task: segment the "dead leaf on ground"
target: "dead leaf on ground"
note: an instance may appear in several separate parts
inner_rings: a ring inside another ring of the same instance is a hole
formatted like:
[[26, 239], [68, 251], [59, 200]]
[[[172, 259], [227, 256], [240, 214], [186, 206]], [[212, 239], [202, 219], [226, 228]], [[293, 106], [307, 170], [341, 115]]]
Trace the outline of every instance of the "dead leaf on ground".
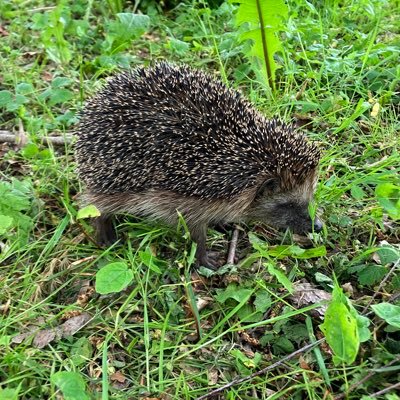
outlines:
[[[295, 303], [297, 307], [303, 307], [311, 304], [320, 303], [322, 300], [327, 302], [331, 300], [331, 294], [323, 290], [315, 288], [314, 286], [307, 282], [295, 282], [293, 285], [294, 290], [293, 294], [288, 298]], [[321, 318], [326, 312], [327, 305], [323, 305], [313, 310], [318, 313]]]
[[72, 335], [74, 334], [87, 323], [90, 319], [90, 315], [87, 313], [81, 313], [83, 314], [74, 317], [68, 320], [60, 326], [63, 332], [63, 337]]
[[209, 386], [213, 386], [217, 384], [219, 376], [219, 374], [217, 370], [213, 369], [207, 371], [208, 379], [208, 384]]
[[119, 371], [117, 371], [110, 375], [110, 377], [111, 381], [115, 381], [120, 383], [124, 383], [126, 381], [126, 377]]
[[[32, 345], [37, 348], [43, 348], [53, 341], [56, 340], [60, 340], [61, 338], [73, 335], [89, 321], [91, 317], [88, 313], [80, 313], [82, 314], [73, 317], [57, 327], [43, 329], [39, 329], [35, 326], [28, 327], [28, 332], [22, 333], [15, 336], [10, 343], [19, 344], [27, 340], [29, 340], [33, 337]], [[43, 321], [42, 326], [46, 323]]]

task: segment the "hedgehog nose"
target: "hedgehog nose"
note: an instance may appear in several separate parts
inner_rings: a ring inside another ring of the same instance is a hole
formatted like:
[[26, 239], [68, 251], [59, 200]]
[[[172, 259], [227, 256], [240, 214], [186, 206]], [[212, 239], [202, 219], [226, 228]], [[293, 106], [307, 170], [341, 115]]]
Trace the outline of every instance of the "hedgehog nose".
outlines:
[[323, 224], [320, 219], [316, 218], [315, 217], [314, 224], [314, 232], [318, 232], [317, 233], [322, 231], [323, 225]]

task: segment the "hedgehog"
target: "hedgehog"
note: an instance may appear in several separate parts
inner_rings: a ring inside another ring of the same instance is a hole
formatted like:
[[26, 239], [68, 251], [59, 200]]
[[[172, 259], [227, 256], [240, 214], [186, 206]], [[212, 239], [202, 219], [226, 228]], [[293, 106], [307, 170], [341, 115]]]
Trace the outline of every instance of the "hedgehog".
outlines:
[[118, 240], [113, 225], [113, 215], [123, 213], [159, 220], [170, 225], [176, 224], [180, 212], [184, 217], [192, 238], [197, 244], [196, 257], [198, 265], [214, 268], [219, 264], [206, 247], [207, 229], [209, 225], [254, 221], [263, 222], [280, 229], [287, 229], [300, 234], [322, 230], [322, 222], [316, 217], [313, 221], [308, 210], [316, 188], [320, 153], [317, 146], [309, 141], [291, 125], [276, 119], [267, 119], [248, 102], [240, 93], [204, 72], [187, 66], [162, 62], [150, 67], [140, 67], [121, 73], [110, 79], [98, 93], [85, 105], [76, 129], [77, 138], [75, 149], [79, 177], [86, 187], [82, 195], [82, 204], [94, 204], [102, 213], [94, 222], [98, 242], [107, 245]]

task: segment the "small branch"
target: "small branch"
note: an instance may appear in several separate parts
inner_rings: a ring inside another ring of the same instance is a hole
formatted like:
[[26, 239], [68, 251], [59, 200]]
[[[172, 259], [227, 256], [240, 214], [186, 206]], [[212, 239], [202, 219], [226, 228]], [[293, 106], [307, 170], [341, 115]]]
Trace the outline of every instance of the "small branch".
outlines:
[[[334, 397], [334, 400], [340, 400], [348, 396], [350, 392], [351, 392], [355, 389], [360, 386], [367, 381], [372, 377], [379, 373], [379, 371], [374, 370], [370, 372], [366, 375], [366, 376], [356, 382], [350, 386], [346, 392]], [[400, 361], [400, 356], [398, 356], [386, 365], [383, 367], [385, 368], [389, 367], [399, 361]]]
[[[18, 145], [22, 145], [26, 144], [26, 135], [21, 135], [21, 129], [19, 134], [16, 135], [9, 131], [0, 130], [0, 143], [14, 143]], [[66, 135], [64, 136], [49, 136], [41, 138], [41, 143], [49, 145], [50, 144], [56, 146], [62, 146], [68, 144], [72, 142], [72, 135]], [[25, 141], [24, 139], [25, 136]]]
[[235, 228], [233, 232], [232, 237], [230, 244], [227, 260], [227, 264], [234, 264], [235, 255], [236, 251], [239, 234], [239, 230], [237, 226], [235, 226]]
[[289, 360], [309, 350], [325, 341], [325, 338], [309, 344], [282, 358], [282, 359], [267, 367], [248, 376], [242, 378], [238, 377], [232, 381], [204, 395], [197, 398], [196, 400], [202, 400], [207, 399], [214, 396], [219, 393], [231, 387], [253, 379], [258, 376], [265, 375], [268, 371], [272, 370], [288, 361]]
[[394, 384], [380, 391], [374, 393], [368, 396], [374, 398], [386, 393], [387, 393], [394, 389], [399, 388], [400, 388], [400, 382], [396, 383], [398, 384]]

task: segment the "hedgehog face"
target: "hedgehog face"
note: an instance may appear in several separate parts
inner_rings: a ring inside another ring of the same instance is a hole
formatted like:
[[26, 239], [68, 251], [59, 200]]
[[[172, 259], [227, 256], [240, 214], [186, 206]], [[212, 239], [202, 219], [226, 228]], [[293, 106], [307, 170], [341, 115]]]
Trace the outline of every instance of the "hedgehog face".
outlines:
[[309, 214], [309, 203], [313, 200], [317, 179], [316, 174], [312, 174], [310, 178], [306, 179], [303, 183], [295, 186], [289, 189], [284, 189], [278, 181], [274, 179], [269, 181], [259, 190], [255, 200], [249, 211], [249, 215], [250, 219], [261, 221], [276, 228], [285, 230], [289, 228], [293, 233], [303, 234], [314, 231], [318, 232], [322, 230], [322, 222], [316, 217], [313, 222]]

